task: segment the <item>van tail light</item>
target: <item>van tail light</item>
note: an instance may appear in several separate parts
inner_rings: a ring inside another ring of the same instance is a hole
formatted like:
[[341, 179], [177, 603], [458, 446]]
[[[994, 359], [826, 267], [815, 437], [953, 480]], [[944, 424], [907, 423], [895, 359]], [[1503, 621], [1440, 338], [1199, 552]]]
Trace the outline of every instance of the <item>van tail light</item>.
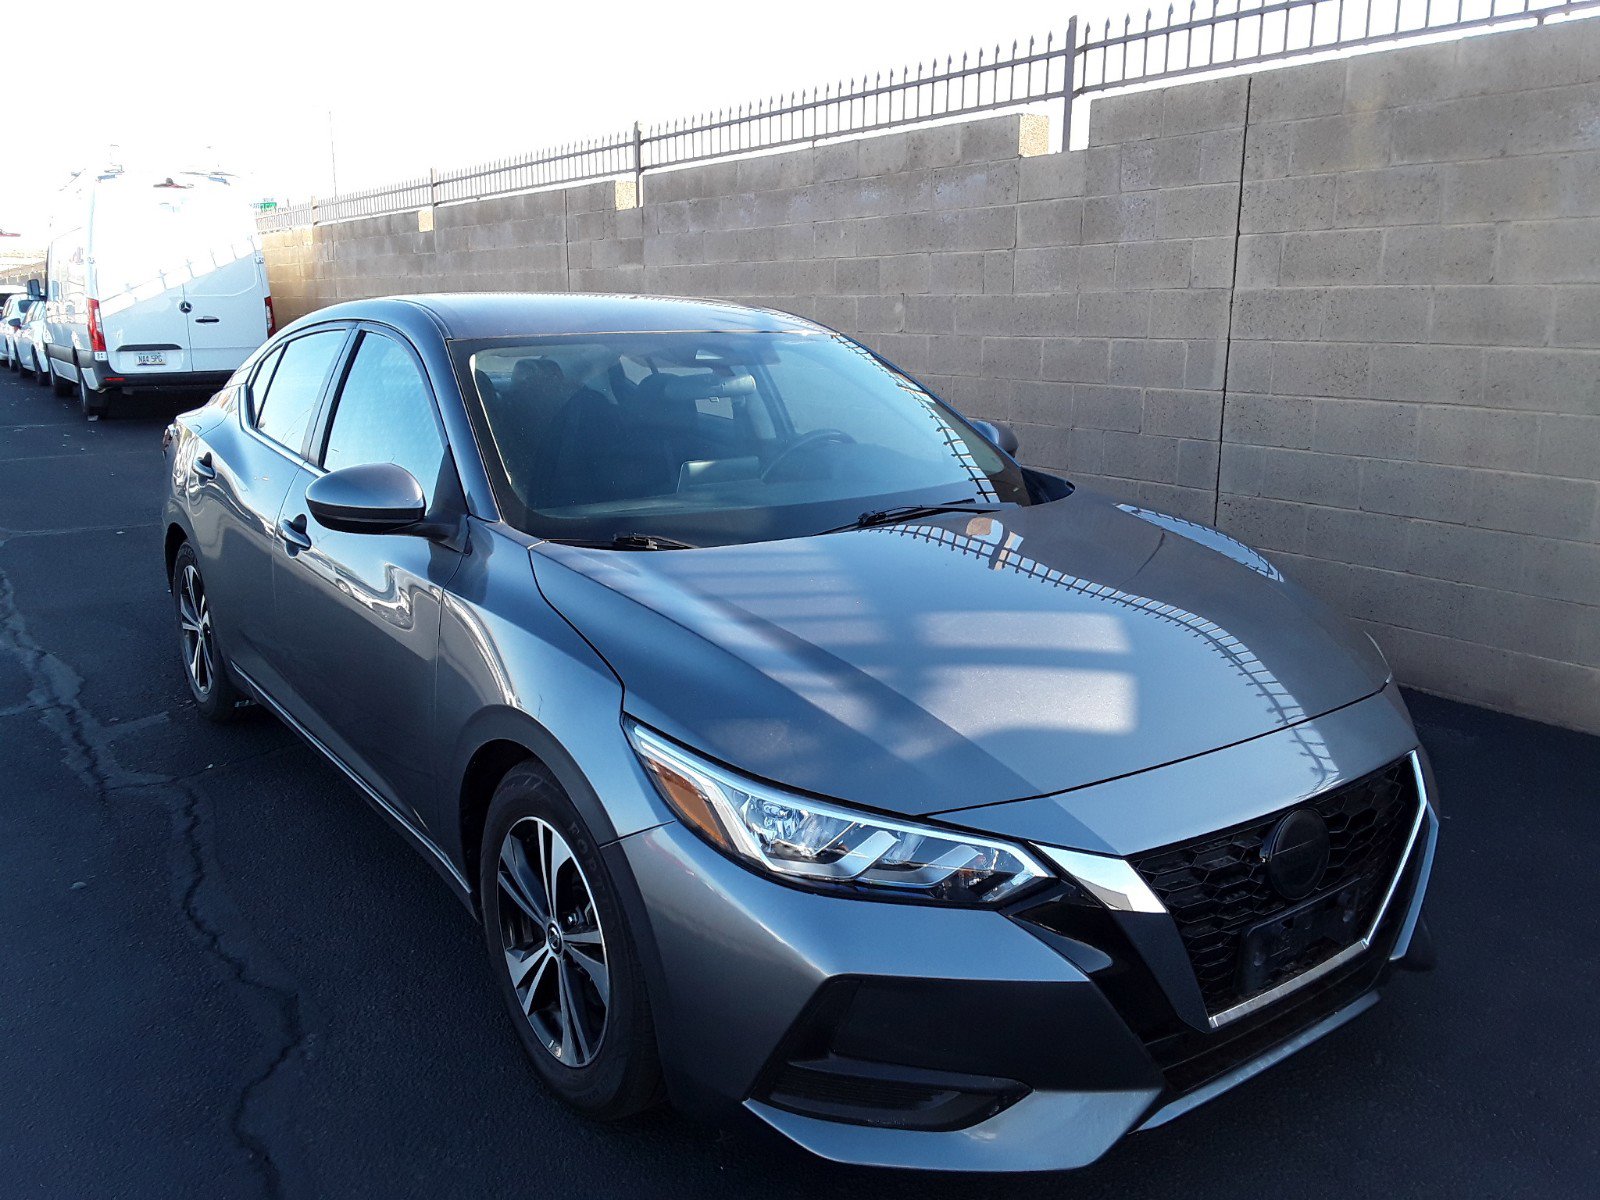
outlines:
[[101, 323], [99, 301], [92, 298], [87, 301], [87, 326], [91, 352], [103, 353], [107, 350], [103, 328]]
[[267, 327], [267, 336], [270, 337], [276, 332], [276, 325], [275, 312], [272, 297], [268, 295], [264, 297], [265, 303]]

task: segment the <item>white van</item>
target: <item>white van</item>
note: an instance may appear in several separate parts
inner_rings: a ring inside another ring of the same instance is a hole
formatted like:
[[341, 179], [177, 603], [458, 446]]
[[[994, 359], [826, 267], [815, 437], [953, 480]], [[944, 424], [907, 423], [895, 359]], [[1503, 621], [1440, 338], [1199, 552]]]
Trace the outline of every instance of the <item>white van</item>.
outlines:
[[169, 175], [117, 168], [69, 183], [52, 225], [45, 288], [51, 378], [60, 391], [76, 385], [85, 414], [104, 414], [110, 392], [156, 388], [219, 387], [273, 330], [272, 304], [253, 211], [223, 173], [183, 172]]

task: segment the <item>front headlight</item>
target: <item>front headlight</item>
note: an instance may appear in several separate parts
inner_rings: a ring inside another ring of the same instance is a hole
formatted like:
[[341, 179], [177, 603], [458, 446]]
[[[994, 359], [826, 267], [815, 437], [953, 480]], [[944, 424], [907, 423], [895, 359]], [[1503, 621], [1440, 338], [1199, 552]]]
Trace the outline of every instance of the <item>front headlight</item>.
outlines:
[[938, 902], [991, 905], [1009, 899], [1037, 881], [1054, 877], [1020, 847], [959, 831], [927, 827], [869, 814], [760, 784], [704, 759], [629, 721], [627, 735], [662, 796], [684, 822], [725, 853], [762, 873], [822, 890]]

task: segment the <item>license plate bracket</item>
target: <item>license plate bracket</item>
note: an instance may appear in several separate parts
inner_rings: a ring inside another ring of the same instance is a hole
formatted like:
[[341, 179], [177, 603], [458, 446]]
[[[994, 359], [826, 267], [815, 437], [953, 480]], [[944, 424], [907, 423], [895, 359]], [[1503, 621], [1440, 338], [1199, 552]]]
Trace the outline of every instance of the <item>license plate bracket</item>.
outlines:
[[1326, 944], [1326, 952], [1317, 959], [1328, 957], [1355, 943], [1360, 935], [1357, 925], [1358, 890], [1354, 885], [1314, 897], [1249, 928], [1243, 935], [1239, 963], [1239, 990], [1242, 995], [1253, 995], [1270, 985], [1284, 968], [1303, 959], [1320, 944]]

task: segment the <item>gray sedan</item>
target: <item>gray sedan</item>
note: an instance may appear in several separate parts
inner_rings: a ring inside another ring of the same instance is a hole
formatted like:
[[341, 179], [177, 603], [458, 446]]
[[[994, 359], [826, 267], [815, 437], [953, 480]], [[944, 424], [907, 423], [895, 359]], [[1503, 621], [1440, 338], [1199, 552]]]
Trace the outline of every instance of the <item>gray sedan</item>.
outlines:
[[1362, 1013], [1394, 966], [1429, 962], [1422, 907], [1438, 826], [1428, 763], [1381, 653], [1258, 554], [1215, 530], [1092, 493], [1020, 464], [1007, 427], [966, 419], [861, 345], [800, 318], [727, 304], [632, 297], [453, 295], [341, 303], [296, 322], [266, 343], [210, 402], [167, 428], [166, 548], [181, 659], [198, 711], [217, 721], [259, 703], [327, 756], [481, 919], [488, 958], [527, 1054], [554, 1094], [593, 1117], [622, 1118], [663, 1099], [712, 1120], [741, 1109], [818, 1154], [858, 1164], [987, 1171], [1062, 1169], [1091, 1162], [1125, 1133], [1167, 1122]]

